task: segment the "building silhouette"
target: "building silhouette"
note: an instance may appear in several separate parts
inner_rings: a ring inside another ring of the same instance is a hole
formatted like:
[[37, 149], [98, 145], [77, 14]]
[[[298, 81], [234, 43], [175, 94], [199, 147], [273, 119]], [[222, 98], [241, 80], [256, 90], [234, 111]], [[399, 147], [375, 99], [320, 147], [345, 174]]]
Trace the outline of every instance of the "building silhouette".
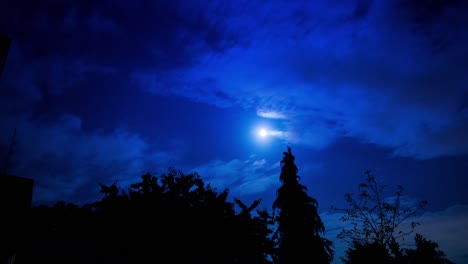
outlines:
[[31, 179], [3, 174], [0, 177], [0, 210], [2, 217], [2, 223], [0, 224], [1, 242], [0, 250], [1, 264], [6, 263], [13, 264], [18, 250], [26, 239], [27, 235], [29, 216], [31, 206], [34, 181]]
[[34, 182], [32, 179], [14, 176], [4, 174], [0, 176], [0, 208], [2, 211], [2, 215], [5, 216], [4, 212], [16, 213], [20, 213], [29, 210], [31, 207], [33, 187]]
[[7, 56], [11, 41], [8, 37], [1, 35], [0, 36], [0, 78], [2, 75], [3, 69], [6, 62], [6, 60]]
[[[14, 176], [8, 174], [5, 170], [4, 172], [0, 172], [0, 214], [2, 217], [2, 221], [0, 224], [0, 264], [6, 263], [10, 264], [14, 264], [16, 256], [19, 250], [26, 239], [27, 235], [29, 216], [31, 207], [33, 190], [34, 183], [33, 179]], [[0, 35], [0, 76], [1, 78], [11, 41], [7, 37]], [[5, 150], [0, 149], [0, 156], [9, 155], [12, 153], [5, 153]]]

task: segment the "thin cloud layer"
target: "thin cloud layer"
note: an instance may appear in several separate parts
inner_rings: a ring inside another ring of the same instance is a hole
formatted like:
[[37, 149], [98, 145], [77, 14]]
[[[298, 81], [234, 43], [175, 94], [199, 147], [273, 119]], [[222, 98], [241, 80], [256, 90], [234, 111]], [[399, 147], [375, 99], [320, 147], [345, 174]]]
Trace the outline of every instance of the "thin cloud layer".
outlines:
[[228, 161], [214, 160], [206, 164], [203, 164], [193, 169], [193, 170], [197, 172], [212, 186], [220, 190], [229, 189], [234, 196], [242, 196], [255, 194], [259, 194], [271, 189], [278, 181], [278, 174], [276, 164], [271, 164], [264, 159], [256, 159], [253, 157], [249, 158], [251, 159], [243, 160], [236, 159]]

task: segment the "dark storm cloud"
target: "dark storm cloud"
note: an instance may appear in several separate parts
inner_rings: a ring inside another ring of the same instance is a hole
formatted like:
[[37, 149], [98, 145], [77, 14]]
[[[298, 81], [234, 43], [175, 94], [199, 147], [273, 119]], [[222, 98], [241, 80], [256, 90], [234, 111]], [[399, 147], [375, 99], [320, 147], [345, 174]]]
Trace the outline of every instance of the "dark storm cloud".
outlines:
[[367, 17], [367, 16], [370, 11], [372, 4], [373, 0], [358, 0], [355, 8], [353, 12], [353, 17], [358, 18], [363, 18]]
[[103, 65], [115, 67], [123, 67], [127, 70], [135, 70], [141, 68], [149, 68], [161, 70], [169, 70], [175, 67], [191, 66], [196, 60], [196, 56], [207, 51], [213, 50], [222, 52], [236, 41], [236, 37], [225, 30], [219, 18], [212, 16], [211, 12], [216, 6], [209, 2], [198, 4], [181, 1], [138, 1], [130, 3], [126, 1], [82, 1], [74, 3], [63, 1], [8, 1], [2, 5], [3, 32], [9, 35], [20, 49], [29, 56], [47, 59], [57, 56], [61, 59], [67, 58], [72, 60], [79, 59], [99, 65]]
[[460, 15], [467, 11], [466, 2], [458, 0], [438, 0], [434, 1], [430, 0], [426, 0], [422, 1], [396, 1], [397, 6], [400, 8], [400, 13], [409, 23], [409, 27], [412, 31], [425, 36], [430, 40], [432, 44], [433, 52], [437, 52], [442, 51], [450, 47], [463, 33], [460, 31], [464, 30], [465, 19]]
[[[180, 69], [195, 66], [205, 53], [220, 54], [237, 42], [238, 38], [236, 32], [226, 30], [222, 18], [225, 10], [209, 1], [201, 3], [194, 3], [182, 1], [140, 1], [133, 3], [122, 1], [82, 1], [74, 3], [65, 1], [5, 1], [0, 4], [0, 33], [12, 38], [11, 54], [8, 59], [3, 80], [2, 94], [12, 96], [7, 101], [15, 105], [34, 103], [42, 99], [45, 93], [59, 94], [68, 89], [85, 89], [96, 90], [100, 87], [84, 86], [82, 82], [89, 83], [99, 74], [119, 80], [121, 84], [113, 89], [131, 89], [128, 77], [134, 74], [152, 73], [158, 76], [158, 81], [169, 84], [174, 87], [172, 76], [177, 76], [174, 72]], [[223, 95], [222, 90], [216, 94]]]

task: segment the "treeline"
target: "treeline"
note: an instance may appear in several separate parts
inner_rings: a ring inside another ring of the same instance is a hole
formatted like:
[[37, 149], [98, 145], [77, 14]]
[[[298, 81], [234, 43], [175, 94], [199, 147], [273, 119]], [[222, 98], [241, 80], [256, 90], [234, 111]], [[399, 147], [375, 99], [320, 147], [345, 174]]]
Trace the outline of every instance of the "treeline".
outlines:
[[268, 212], [259, 210], [255, 215], [251, 214], [258, 202], [248, 207], [238, 200], [235, 201], [243, 208], [236, 214], [235, 204], [227, 200], [228, 191], [217, 192], [203, 181], [197, 173], [185, 174], [178, 170], [172, 169], [159, 177], [149, 174], [143, 175], [140, 182], [131, 185], [128, 191], [124, 191], [114, 184], [109, 186], [101, 185], [102, 200], [80, 207], [60, 201], [53, 207], [37, 207], [32, 210], [32, 242], [27, 252], [21, 255], [27, 256], [27, 263], [93, 263], [267, 263], [267, 254], [271, 253], [273, 246], [272, 242], [268, 237], [272, 232], [269, 228], [271, 219]]
[[[15, 245], [6, 256], [16, 264], [37, 263], [196, 263], [226, 263], [258, 264], [309, 263], [328, 264], [333, 261], [333, 242], [324, 238], [325, 226], [318, 213], [318, 201], [307, 194], [307, 188], [300, 183], [294, 156], [289, 148], [283, 155], [279, 180], [283, 183], [278, 190], [273, 212], [259, 208], [261, 201], [257, 200], [250, 204], [245, 204], [239, 199], [228, 200], [228, 190], [219, 191], [204, 183], [197, 173], [187, 173], [171, 168], [167, 173], [160, 175], [144, 174], [140, 180], [125, 190], [114, 184], [110, 185], [100, 184], [102, 197], [99, 201], [81, 206], [61, 201], [52, 206], [38, 206], [30, 210], [21, 233], [12, 241]], [[361, 195], [355, 198], [350, 195], [344, 196], [350, 206], [344, 209], [344, 220], [353, 228], [344, 230], [338, 238], [350, 241], [346, 256], [340, 260], [347, 264], [360, 263], [432, 263], [436, 264], [451, 263], [439, 249], [436, 243], [416, 234], [415, 249], [401, 249], [397, 243], [396, 222], [389, 223], [384, 219], [397, 219], [415, 214], [420, 207], [409, 210], [400, 206], [399, 199], [392, 204], [382, 200], [374, 206], [370, 206], [382, 190], [369, 172], [366, 183], [360, 185]], [[376, 216], [373, 222], [361, 221], [363, 216]], [[357, 204], [358, 200], [367, 199], [365, 204]], [[387, 228], [390, 223], [394, 229]], [[402, 194], [400, 189], [397, 198]]]

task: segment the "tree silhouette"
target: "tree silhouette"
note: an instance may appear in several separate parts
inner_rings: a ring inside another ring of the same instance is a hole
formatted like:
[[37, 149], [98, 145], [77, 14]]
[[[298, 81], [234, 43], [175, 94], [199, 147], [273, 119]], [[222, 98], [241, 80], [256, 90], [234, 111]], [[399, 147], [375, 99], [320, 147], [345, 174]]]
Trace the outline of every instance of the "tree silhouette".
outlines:
[[283, 153], [283, 158], [281, 162], [281, 169], [280, 180], [282, 185], [277, 191], [277, 197], [273, 204], [273, 209], [279, 209], [279, 214], [275, 219], [278, 225], [274, 237], [277, 244], [277, 252], [276, 260], [278, 264], [289, 263], [330, 263], [333, 259], [332, 242], [320, 236], [326, 231], [324, 225], [317, 211], [318, 202], [307, 194], [307, 187], [299, 183], [298, 169], [295, 164], [295, 158], [288, 146], [288, 151]]
[[412, 204], [404, 206], [401, 200], [403, 190], [402, 186], [398, 186], [394, 196], [390, 199], [385, 197], [384, 190], [386, 186], [379, 183], [370, 171], [366, 171], [366, 178], [365, 182], [359, 185], [360, 194], [356, 197], [350, 194], [346, 194], [345, 197], [349, 207], [345, 209], [336, 209], [346, 212], [341, 220], [350, 224], [351, 228], [342, 230], [337, 238], [343, 239], [349, 243], [349, 247], [346, 251], [346, 256], [341, 260], [346, 264], [370, 263], [409, 264], [453, 264], [438, 247], [438, 243], [425, 239], [421, 234], [416, 234], [415, 239], [415, 249], [401, 248], [399, 242], [413, 232], [415, 228], [419, 223], [412, 221], [409, 230], [402, 230], [399, 226], [404, 222], [409, 220], [427, 205], [427, 201], [422, 201], [416, 204]]
[[384, 190], [386, 186], [378, 183], [376, 179], [369, 171], [365, 171], [366, 177], [365, 181], [359, 185], [359, 195], [356, 197], [349, 193], [345, 195], [345, 199], [348, 204], [348, 208], [343, 209], [333, 208], [345, 213], [341, 220], [350, 225], [351, 229], [343, 229], [338, 238], [346, 241], [357, 249], [362, 249], [355, 246], [358, 244], [365, 246], [374, 245], [385, 248], [391, 255], [397, 257], [401, 254], [401, 250], [397, 240], [401, 239], [413, 232], [418, 223], [413, 221], [409, 230], [398, 230], [400, 225], [411, 217], [415, 215], [426, 206], [427, 201], [422, 201], [415, 205], [405, 206], [401, 202], [403, 187], [399, 185], [394, 196], [391, 200], [385, 197]]
[[416, 234], [414, 239], [416, 247], [415, 249], [411, 249], [405, 250], [407, 263], [414, 264], [454, 264], [453, 262], [447, 259], [445, 253], [439, 249], [438, 250], [439, 245], [435, 242], [427, 239], [420, 234]]
[[[237, 215], [234, 211], [234, 203], [227, 202], [228, 190], [218, 192], [209, 185], [205, 185], [200, 176], [196, 173], [184, 174], [181, 170], [171, 169], [166, 173], [158, 177], [148, 173], [143, 176], [140, 182], [131, 185], [128, 194], [121, 192], [120, 196], [128, 196], [128, 213], [137, 221], [124, 224], [133, 226], [125, 235], [124, 231], [118, 232], [133, 241], [130, 248], [130, 252], [136, 252], [134, 261], [141, 262], [150, 259], [168, 259], [170, 263], [270, 263], [267, 259], [271, 253], [272, 243], [268, 235], [272, 232], [268, 226], [270, 222], [268, 213], [258, 210], [256, 216], [252, 217], [251, 212], [259, 205], [260, 200], [255, 201], [252, 205], [247, 207], [240, 200], [235, 199], [236, 204], [243, 210]], [[98, 206], [111, 206], [110, 200], [125, 202], [125, 198], [119, 198], [117, 186], [112, 186], [101, 189], [105, 196]], [[153, 237], [152, 242], [133, 240], [136, 234]], [[121, 219], [123, 207], [111, 219]], [[182, 254], [173, 254], [174, 250]]]
[[341, 260], [346, 264], [376, 263], [387, 264], [455, 264], [446, 258], [445, 253], [438, 248], [438, 244], [425, 238], [420, 234], [416, 234], [414, 238], [415, 248], [409, 249], [403, 249], [398, 256], [391, 255], [385, 246], [375, 242], [371, 244], [354, 241], [351, 247], [346, 250], [346, 256]]
[[242, 252], [241, 257], [236, 258], [236, 263], [255, 264], [262, 264], [271, 263], [267, 258], [272, 255], [274, 246], [273, 242], [270, 238], [270, 235], [273, 231], [268, 227], [273, 223], [273, 219], [265, 209], [256, 211], [256, 215], [252, 217], [252, 211], [257, 208], [261, 201], [260, 199], [254, 201], [250, 206], [246, 206], [240, 199], [234, 199], [235, 203], [241, 208], [241, 212], [236, 217], [234, 228], [235, 231], [232, 240], [242, 241], [242, 243], [236, 243], [236, 251], [240, 253]]
[[380, 244], [376, 243], [372, 243], [353, 241], [351, 246], [346, 249], [345, 256], [340, 259], [346, 264], [354, 264], [371, 263], [388, 264], [392, 263], [393, 259], [390, 255], [385, 247]]
[[[99, 215], [96, 227], [99, 231], [98, 245], [106, 245], [98, 250], [100, 260], [105, 262], [132, 263], [144, 263], [151, 261], [166, 263], [270, 263], [268, 259], [273, 247], [270, 235], [271, 216], [264, 210], [258, 210], [256, 215], [252, 217], [252, 211], [260, 204], [260, 200], [255, 201], [250, 207], [235, 198], [235, 203], [243, 210], [236, 215], [233, 203], [227, 201], [228, 189], [218, 192], [209, 185], [205, 185], [198, 173], [184, 174], [181, 170], [170, 169], [167, 173], [157, 176], [147, 173], [141, 177], [141, 181], [130, 185], [128, 192], [124, 192], [115, 184], [108, 186], [101, 184], [102, 199], [92, 205]], [[145, 236], [149, 239], [139, 239]]]
[[[156, 176], [148, 173], [142, 176], [140, 181], [130, 185], [126, 192], [115, 183], [110, 185], [100, 184], [102, 198], [95, 202], [81, 207], [61, 201], [50, 207], [44, 206], [32, 207], [27, 245], [18, 252], [17, 264], [45, 262], [50, 263], [114, 263], [118, 264], [137, 263], [152, 263], [259, 264], [268, 264], [273, 247], [271, 232], [272, 217], [265, 209], [253, 211], [260, 205], [260, 200], [254, 201], [249, 207], [236, 198], [234, 203], [228, 201], [228, 190], [218, 191], [205, 183], [197, 173], [186, 174], [179, 170], [171, 169], [166, 173]], [[237, 214], [233, 207], [237, 204], [242, 210]]]

